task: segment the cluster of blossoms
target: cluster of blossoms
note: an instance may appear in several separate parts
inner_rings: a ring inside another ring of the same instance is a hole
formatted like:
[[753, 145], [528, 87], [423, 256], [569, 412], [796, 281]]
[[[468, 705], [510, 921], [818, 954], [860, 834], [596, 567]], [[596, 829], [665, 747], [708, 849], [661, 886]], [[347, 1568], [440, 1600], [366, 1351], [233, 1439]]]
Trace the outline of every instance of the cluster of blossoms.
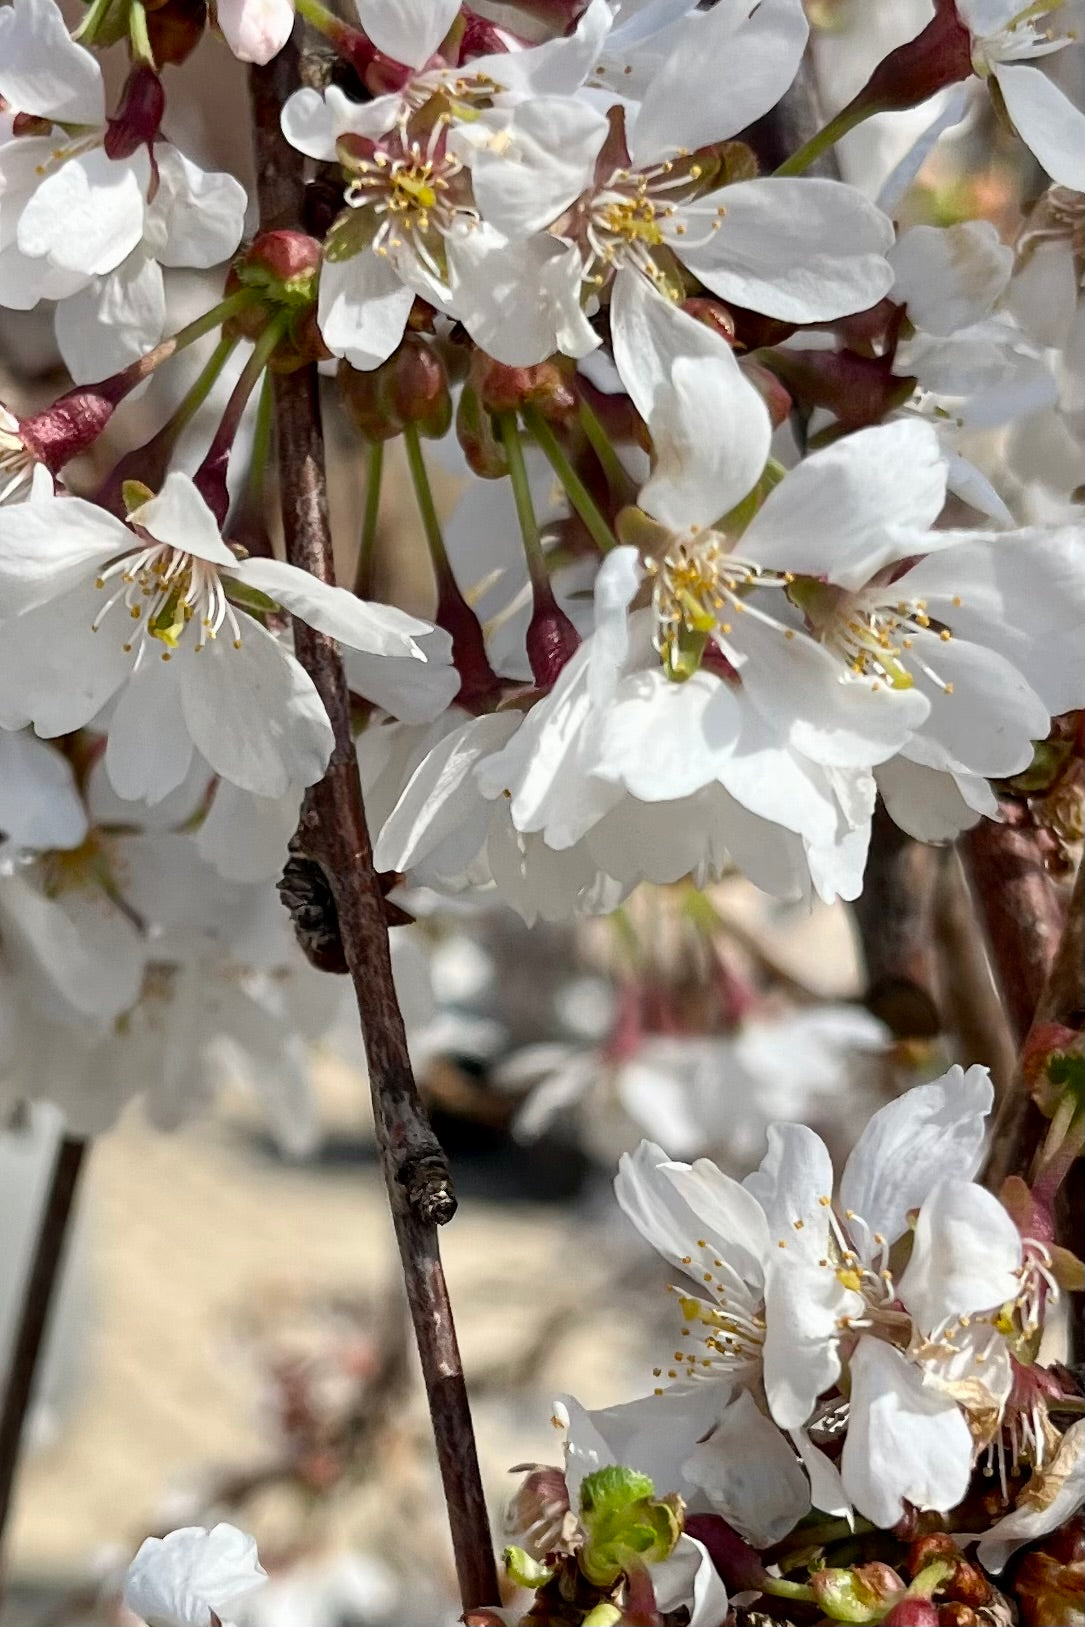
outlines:
[[[201, 44], [207, 7], [93, 0], [73, 34], [55, 0], [16, 0], [0, 9], [0, 307], [22, 313], [45, 301], [74, 387], [33, 414], [0, 410], [0, 1103], [57, 1099], [75, 1135], [99, 1132], [138, 1088], [168, 1124], [242, 1056], [295, 1146], [309, 1134], [304, 1047], [328, 1025], [338, 999], [302, 959], [274, 895], [306, 792], [355, 748], [379, 872], [433, 896], [495, 896], [529, 923], [614, 913], [641, 883], [703, 885], [735, 872], [781, 901], [857, 899], [877, 805], [911, 839], [943, 843], [999, 812], [999, 790], [1069, 789], [1058, 839], [1080, 838], [1080, 766], [1059, 719], [1085, 702], [1085, 541], [1081, 497], [1085, 118], [1055, 82], [1075, 38], [1060, 0], [942, 0], [827, 125], [768, 174], [764, 130], [806, 66], [810, 20], [801, 0], [357, 1], [358, 27], [305, 0], [296, 9], [339, 52], [341, 70], [281, 106], [282, 161], [316, 164], [307, 231], [257, 228], [238, 180], [202, 169], [171, 140], [171, 72]], [[679, 1069], [748, 1078], [761, 1098], [750, 1149], [771, 1117], [752, 1024], [696, 1038], [668, 1017], [652, 1032], [615, 1030], [591, 1057], [549, 1057], [520, 1129], [615, 1081], [625, 1121], [660, 1134], [622, 1157], [620, 1207], [693, 1289], [678, 1292], [683, 1326], [651, 1396], [591, 1415], [567, 1400], [565, 1477], [540, 1469], [521, 1498], [509, 1573], [561, 1620], [606, 1623], [668, 1616], [719, 1627], [733, 1595], [775, 1594], [840, 1621], [938, 1622], [937, 1594], [965, 1610], [1016, 1545], [1056, 1531], [1081, 1500], [1080, 1393], [1039, 1351], [1046, 1316], [1080, 1268], [1054, 1241], [1052, 1189], [990, 1193], [976, 1182], [992, 1091], [983, 1069], [954, 1070], [875, 1113], [835, 1185], [828, 1149], [804, 1124], [772, 1124], [762, 1165], [742, 1183], [694, 1154], [728, 1127], [665, 1089]], [[368, 480], [353, 592], [276, 557], [267, 516], [273, 398], [283, 375], [321, 367], [365, 445]], [[250, 1541], [222, 1526], [153, 1540], [134, 1565], [127, 1598], [152, 1627], [213, 1627], [261, 1577]], [[908, 204], [912, 182], [954, 124], [1000, 129], [1029, 201], [991, 220]], [[375, 600], [384, 445], [401, 438], [434, 579], [432, 620]], [[925, 128], [876, 196], [808, 168], [865, 120], [915, 108]], [[241, 61], [268, 64], [296, 21], [290, 0], [220, 0], [212, 20]], [[822, 1011], [794, 1019], [783, 1046], [818, 1049], [827, 1078], [885, 1037], [866, 1017]], [[144, 384], [202, 340], [200, 372], [157, 432], [119, 458], [107, 449], [118, 422], [138, 431]], [[949, 1546], [863, 1567], [832, 1564], [825, 1521], [920, 1540], [934, 1515]], [[170, 272], [227, 266], [218, 304], [171, 333]], [[322, 638], [339, 647], [350, 704], [329, 708], [290, 640], [291, 617], [303, 651]], [[459, 503], [443, 523], [423, 443], [460, 481]], [[112, 101], [102, 60], [124, 44], [129, 71]], [[220, 395], [218, 427], [194, 450], [193, 421]], [[1058, 1109], [1064, 1140], [1082, 1119]]]

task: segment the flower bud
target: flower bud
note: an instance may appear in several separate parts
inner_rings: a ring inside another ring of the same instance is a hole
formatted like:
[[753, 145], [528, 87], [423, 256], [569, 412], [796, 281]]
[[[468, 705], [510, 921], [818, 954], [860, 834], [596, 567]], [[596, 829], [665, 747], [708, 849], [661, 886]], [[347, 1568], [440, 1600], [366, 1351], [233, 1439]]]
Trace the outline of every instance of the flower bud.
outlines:
[[387, 401], [391, 414], [402, 422], [415, 424], [421, 435], [436, 439], [443, 437], [452, 422], [452, 402], [447, 375], [442, 358], [434, 348], [417, 335], [408, 333], [397, 351], [385, 365], [387, 373], [381, 384], [382, 399]]
[[729, 345], [733, 345], [735, 340], [735, 322], [730, 310], [719, 300], [706, 296], [692, 296], [682, 301], [680, 308], [685, 312], [722, 337]]
[[[1056, 1622], [1062, 1627], [1082, 1627], [1085, 1622], [1085, 1560], [1080, 1558], [1080, 1544], [1078, 1557], [1068, 1562], [1054, 1552], [1041, 1550], [1028, 1553], [1020, 1562], [1014, 1575], [1013, 1588], [1020, 1610], [1020, 1618], [1025, 1627], [1047, 1627]], [[1045, 1540], [1045, 1550], [1056, 1548], [1056, 1538]]]
[[888, 412], [911, 397], [915, 380], [894, 376], [890, 357], [864, 357], [851, 351], [809, 350], [792, 350], [780, 348], [765, 353], [761, 359], [767, 369], [783, 382], [796, 402], [807, 411], [821, 406], [833, 412], [839, 422], [849, 430], [881, 423]]
[[207, 24], [207, 0], [166, 0], [165, 4], [147, 8], [148, 14], [147, 30], [154, 59], [159, 66], [178, 65], [185, 61], [201, 40]]
[[981, 1627], [983, 1618], [971, 1605], [955, 1600], [941, 1602], [938, 1609], [939, 1627]]
[[[315, 309], [319, 272], [322, 259], [321, 245], [315, 238], [297, 230], [274, 230], [259, 234], [250, 245], [235, 258], [228, 272], [224, 291], [227, 298], [241, 289], [249, 289], [254, 296], [252, 305], [231, 317], [224, 327], [224, 333], [253, 340], [258, 338], [273, 313], [284, 308], [297, 314], [291, 338], [296, 341], [303, 335], [303, 318]], [[321, 341], [320, 359], [328, 354]], [[311, 350], [311, 342], [307, 341], [301, 348]]]
[[526, 648], [535, 684], [540, 689], [550, 689], [580, 644], [580, 637], [569, 618], [556, 602], [548, 581], [536, 587], [534, 609], [526, 636]]
[[137, 64], [131, 71], [123, 91], [118, 111], [108, 122], [103, 144], [109, 159], [118, 160], [130, 157], [143, 146], [151, 147], [157, 137], [166, 103], [164, 90], [157, 72], [147, 64]]
[[904, 1597], [897, 1602], [888, 1613], [881, 1618], [884, 1627], [939, 1627], [939, 1609], [931, 1600]]
[[403, 431], [403, 421], [394, 415], [382, 386], [382, 368], [361, 372], [351, 367], [347, 361], [342, 360], [337, 371], [337, 380], [342, 401], [350, 418], [359, 434], [370, 443], [394, 439]]
[[545, 418], [560, 423], [576, 415], [577, 397], [569, 381], [569, 370], [558, 362], [549, 361], [530, 367], [509, 367], [477, 352], [473, 368], [474, 379], [482, 405], [491, 413], [515, 412], [526, 403], [534, 406]]
[[871, 113], [909, 109], [925, 102], [939, 90], [971, 77], [973, 71], [970, 33], [958, 17], [955, 0], [935, 0], [935, 15], [919, 34], [895, 49], [876, 66], [868, 82], [848, 106], [853, 110], [862, 110], [866, 117]]
[[793, 406], [792, 397], [776, 374], [756, 361], [744, 357], [740, 362], [741, 371], [762, 397], [769, 414], [773, 430], [779, 427], [789, 419]]
[[456, 414], [456, 434], [469, 466], [476, 475], [484, 479], [497, 479], [508, 475], [508, 465], [504, 447], [495, 434], [490, 414], [483, 406], [474, 384], [469, 379], [461, 391]]

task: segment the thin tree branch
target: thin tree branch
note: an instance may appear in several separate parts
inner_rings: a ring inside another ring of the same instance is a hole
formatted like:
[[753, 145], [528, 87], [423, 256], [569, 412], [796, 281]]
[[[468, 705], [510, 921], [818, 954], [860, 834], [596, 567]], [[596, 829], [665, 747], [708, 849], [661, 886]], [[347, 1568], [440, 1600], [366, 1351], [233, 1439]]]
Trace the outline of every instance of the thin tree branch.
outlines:
[[990, 951], [992, 965], [1016, 1044], [1022, 1045], [1034, 1019], [1062, 930], [1062, 912], [1059, 899], [1046, 873], [1043, 856], [1030, 823], [1029, 809], [1023, 799], [1003, 798], [1001, 823], [984, 819], [960, 838], [961, 857]]
[[[42, 1211], [36, 1247], [23, 1292], [20, 1320], [15, 1335], [0, 1421], [0, 1549], [6, 1532], [27, 1414], [33, 1398], [35, 1381], [66, 1249], [77, 1189], [87, 1150], [87, 1141], [65, 1135], [59, 1142]], [[4, 1590], [4, 1570], [0, 1564], [0, 1604]]]
[[867, 979], [864, 1005], [883, 1021], [896, 1039], [931, 1039], [940, 1032], [942, 1025], [934, 992], [936, 985], [933, 908], [938, 856], [936, 851], [906, 835], [893, 822], [880, 802], [875, 813], [863, 891], [852, 907], [864, 955]]
[[[436, 1223], [449, 1219], [455, 1208], [447, 1162], [427, 1120], [414, 1079], [393, 979], [382, 889], [373, 861], [350, 723], [348, 689], [334, 641], [296, 621], [294, 646], [323, 701], [335, 733], [335, 746], [325, 778], [306, 795], [298, 834], [301, 848], [325, 869], [336, 901], [343, 947], [356, 992], [370, 1076], [377, 1136], [427, 1392], [464, 1609], [494, 1603], [500, 1597], [466, 1389], [436, 1235]], [[334, 581], [316, 367], [310, 365], [275, 378], [281, 504], [287, 559], [325, 581]], [[283, 141], [279, 123], [282, 104], [300, 82], [298, 35], [268, 66], [250, 70], [257, 181], [262, 228], [299, 228], [304, 218], [304, 158]]]
[[[1035, 1006], [1034, 1018], [1022, 1044], [1021, 1058], [1034, 1066], [1041, 1060], [1045, 1039], [1044, 1030], [1054, 1030], [1059, 1037], [1056, 1049], [1065, 1050], [1069, 1032], [1080, 1035], [1085, 1028], [1085, 865], [1078, 870], [1062, 936]], [[1027, 1176], [1034, 1154], [1045, 1138], [1048, 1122], [1032, 1098], [1028, 1083], [1020, 1068], [1013, 1088], [1003, 1096], [995, 1118], [985, 1174], [986, 1185], [997, 1192], [1008, 1175]]]

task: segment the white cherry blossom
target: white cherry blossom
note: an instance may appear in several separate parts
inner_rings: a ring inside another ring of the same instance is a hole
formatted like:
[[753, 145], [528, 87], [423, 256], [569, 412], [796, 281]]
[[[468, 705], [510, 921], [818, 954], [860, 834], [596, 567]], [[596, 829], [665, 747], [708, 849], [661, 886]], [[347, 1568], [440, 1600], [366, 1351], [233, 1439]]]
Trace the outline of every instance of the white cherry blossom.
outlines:
[[1085, 115], [1036, 64], [1038, 60], [1077, 42], [1079, 36], [1071, 29], [1060, 33], [1056, 22], [1064, 0], [1043, 0], [1037, 5], [1021, 6], [1018, 0], [957, 0], [958, 13], [970, 32], [973, 67], [981, 79], [993, 78], [1009, 116], [1022, 140], [1053, 180], [1078, 191], [1085, 190]]
[[[0, 115], [0, 188], [6, 201], [0, 233], [0, 304], [25, 311], [44, 298], [58, 299], [58, 341], [75, 374], [84, 379], [133, 359], [160, 339], [165, 311], [161, 266], [209, 267], [228, 257], [240, 238], [246, 201], [243, 187], [230, 175], [204, 172], [154, 132], [140, 145], [122, 141], [116, 158], [107, 149], [109, 130], [101, 69], [97, 58], [70, 38], [55, 0], [19, 0], [0, 14], [0, 92], [11, 111]], [[14, 134], [12, 112], [30, 116], [31, 132]], [[44, 134], [35, 133], [42, 119], [53, 127]], [[62, 302], [77, 296], [70, 311]]]
[[246, 611], [245, 602], [286, 607], [311, 625], [364, 652], [425, 660], [414, 638], [430, 633], [429, 625], [388, 606], [370, 604], [271, 558], [240, 560], [222, 541], [214, 516], [189, 477], [173, 472], [159, 493], [130, 514], [128, 525], [79, 498], [59, 497], [7, 508], [0, 518], [0, 574], [5, 612], [0, 678], [4, 726], [32, 723], [45, 738], [82, 727], [113, 698], [106, 762], [115, 787], [125, 796], [158, 800], [185, 780], [196, 747], [213, 770], [242, 789], [271, 799], [320, 778], [332, 749], [332, 730], [311, 680], [277, 636]]

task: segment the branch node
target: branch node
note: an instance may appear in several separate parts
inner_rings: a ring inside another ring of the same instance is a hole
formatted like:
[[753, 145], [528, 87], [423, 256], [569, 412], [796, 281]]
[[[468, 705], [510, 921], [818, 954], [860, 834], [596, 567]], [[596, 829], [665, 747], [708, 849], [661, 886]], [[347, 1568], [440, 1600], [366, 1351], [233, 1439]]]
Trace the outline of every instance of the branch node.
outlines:
[[441, 1154], [427, 1154], [407, 1159], [397, 1172], [397, 1179], [403, 1188], [410, 1208], [428, 1225], [443, 1226], [453, 1218], [458, 1206], [447, 1161]]

